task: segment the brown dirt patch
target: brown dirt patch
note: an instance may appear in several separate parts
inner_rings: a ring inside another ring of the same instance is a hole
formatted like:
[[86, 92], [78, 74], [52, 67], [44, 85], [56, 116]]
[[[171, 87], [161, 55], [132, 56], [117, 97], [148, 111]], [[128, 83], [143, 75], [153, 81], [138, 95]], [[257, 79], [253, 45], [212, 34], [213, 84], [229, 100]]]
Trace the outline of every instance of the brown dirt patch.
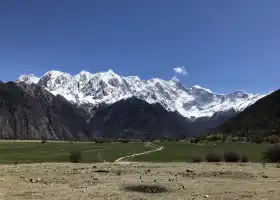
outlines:
[[[88, 164], [83, 164], [61, 163], [59, 164], [49, 163], [44, 164], [8, 165], [0, 165], [0, 199], [11, 200], [26, 199], [33, 200], [37, 199], [48, 200], [75, 200], [79, 199], [88, 200], [96, 199], [125, 200], [139, 200], [160, 199], [164, 200], [168, 199], [173, 200], [189, 199], [194, 200], [208, 199], [215, 200], [238, 200], [242, 199], [251, 200], [271, 199], [274, 200], [279, 199], [280, 193], [280, 169], [272, 165], [268, 165], [264, 168], [259, 164], [248, 163], [243, 166], [239, 164], [229, 164], [221, 163], [220, 165], [205, 163], [137, 163], [125, 164], [112, 163]], [[140, 186], [146, 186], [160, 185], [168, 190], [161, 193], [149, 193], [124, 190], [128, 186]]]

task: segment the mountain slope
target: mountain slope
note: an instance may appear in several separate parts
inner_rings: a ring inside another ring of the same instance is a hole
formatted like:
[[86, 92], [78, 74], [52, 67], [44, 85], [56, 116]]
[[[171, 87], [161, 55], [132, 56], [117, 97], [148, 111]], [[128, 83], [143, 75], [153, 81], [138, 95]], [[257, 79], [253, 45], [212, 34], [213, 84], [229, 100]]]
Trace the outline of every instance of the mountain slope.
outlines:
[[207, 89], [201, 87], [197, 85], [189, 88], [185, 86], [176, 78], [167, 81], [158, 78], [154, 78], [149, 80], [141, 80], [138, 76], [121, 77], [110, 70], [107, 72], [101, 72], [94, 74], [84, 71], [74, 76], [67, 73], [56, 71], [51, 71], [44, 74], [41, 78], [37, 78], [32, 75], [22, 75], [17, 82], [35, 83], [46, 88], [47, 90], [56, 95], [59, 94], [61, 95], [71, 102], [81, 107], [90, 110], [101, 104], [112, 104], [120, 100], [132, 97], [134, 96], [147, 102], [150, 104], [159, 103], [168, 111], [177, 111], [182, 115], [188, 118], [209, 117], [218, 112], [226, 112], [232, 109], [238, 112], [243, 110], [248, 106], [252, 104], [265, 95], [257, 94], [250, 94], [243, 91], [238, 91], [228, 94], [216, 94]]
[[254, 104], [245, 109], [243, 112], [241, 112], [234, 117], [230, 119], [216, 128], [213, 132], [218, 132], [236, 135], [238, 134], [242, 136], [259, 135], [271, 135], [276, 134], [280, 135], [280, 90], [278, 90], [259, 100]]
[[146, 101], [133, 97], [127, 99], [118, 101], [114, 104], [102, 108], [96, 112], [94, 116], [89, 123], [89, 125], [92, 129], [91, 130], [91, 137], [96, 138], [102, 137], [107, 138], [145, 139], [176, 138], [183, 138], [191, 134], [191, 123], [185, 118], [179, 114], [175, 112], [170, 112], [166, 111], [164, 107], [159, 104], [148, 104]]
[[61, 139], [65, 140], [80, 139], [87, 139], [89, 134], [86, 129], [84, 116], [82, 112], [71, 104], [61, 96], [55, 96], [38, 86], [33, 84], [17, 83], [9, 82], [5, 84], [1, 82], [0, 87], [0, 138], [21, 139]]

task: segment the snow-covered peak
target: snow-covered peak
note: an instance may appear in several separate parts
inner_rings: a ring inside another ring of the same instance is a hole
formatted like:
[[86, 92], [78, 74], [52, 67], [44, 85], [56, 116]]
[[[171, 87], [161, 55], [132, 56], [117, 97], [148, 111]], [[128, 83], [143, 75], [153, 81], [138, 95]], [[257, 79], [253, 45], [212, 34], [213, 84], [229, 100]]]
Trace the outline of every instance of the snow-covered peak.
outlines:
[[99, 72], [94, 74], [86, 71], [82, 71], [74, 77], [67, 73], [56, 71], [52, 71], [45, 73], [38, 82], [38, 78], [33, 75], [22, 75], [19, 80], [29, 83], [37, 82], [55, 95], [60, 94], [70, 101], [79, 105], [92, 105], [92, 107], [98, 106], [100, 104], [111, 104], [117, 101], [134, 96], [144, 100], [149, 103], [159, 103], [169, 111], [177, 111], [184, 116], [189, 118], [194, 117], [211, 117], [214, 113], [232, 110], [241, 111], [264, 96], [260, 94], [252, 94], [242, 91], [238, 91], [228, 94], [219, 94], [215, 93], [210, 90], [197, 85], [188, 88], [181, 83], [178, 78], [175, 77], [170, 80], [163, 80], [159, 78], [153, 78], [149, 80], [142, 80], [137, 76], [122, 77], [111, 70], [106, 71], [108, 72]]
[[51, 70], [43, 75], [40, 79], [38, 83], [41, 86], [45, 87], [50, 90], [54, 90], [63, 85], [71, 81], [72, 77], [69, 73], [60, 72], [60, 71]]
[[194, 85], [193, 88], [201, 90], [203, 90], [209, 93], [214, 93], [212, 91], [206, 88], [204, 88], [198, 85]]
[[16, 82], [24, 82], [28, 84], [33, 84], [31, 83], [36, 84], [38, 83], [40, 78], [37, 77], [33, 74], [23, 74], [25, 75], [21, 75]]
[[46, 72], [43, 76], [43, 77], [47, 77], [56, 78], [62, 76], [67, 77], [71, 78], [69, 77], [73, 77], [68, 73], [62, 72], [54, 70], [53, 70]]
[[179, 83], [180, 83], [180, 81], [175, 75], [170, 81], [170, 82]]

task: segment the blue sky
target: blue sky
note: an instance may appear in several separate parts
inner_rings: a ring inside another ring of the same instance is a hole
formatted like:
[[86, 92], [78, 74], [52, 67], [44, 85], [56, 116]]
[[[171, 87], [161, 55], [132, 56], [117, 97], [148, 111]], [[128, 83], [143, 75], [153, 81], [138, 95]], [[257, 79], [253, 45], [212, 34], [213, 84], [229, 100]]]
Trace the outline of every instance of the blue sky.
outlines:
[[39, 76], [50, 69], [64, 71], [75, 74], [82, 70], [86, 70], [91, 72], [106, 71], [110, 68], [122, 76], [137, 75], [144, 79], [155, 77], [170, 79], [175, 75], [174, 68], [185, 66], [186, 74], [177, 75], [186, 86], [200, 85], [219, 93], [227, 93], [239, 89], [251, 92], [265, 93], [279, 88], [280, 58], [280, 0], [236, 0], [232, 1], [218, 0], [140, 0], [59, 0], [55, 1], [19, 0], [1, 0], [0, 5], [0, 81], [14, 80], [23, 73], [33, 73]]

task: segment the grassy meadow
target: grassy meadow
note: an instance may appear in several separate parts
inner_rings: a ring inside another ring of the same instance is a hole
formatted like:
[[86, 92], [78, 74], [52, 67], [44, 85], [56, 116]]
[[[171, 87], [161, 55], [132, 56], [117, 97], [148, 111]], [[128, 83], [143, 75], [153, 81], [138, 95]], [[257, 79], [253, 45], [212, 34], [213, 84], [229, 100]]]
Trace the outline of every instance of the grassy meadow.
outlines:
[[[10, 164], [15, 162], [20, 163], [60, 162], [69, 162], [69, 156], [72, 151], [79, 150], [82, 154], [81, 162], [85, 163], [100, 162], [106, 161], [111, 163], [120, 157], [155, 149], [154, 145], [148, 145], [145, 143], [108, 143], [78, 142], [71, 143], [71, 142], [48, 141], [46, 144], [42, 144], [41, 141], [4, 141], [0, 141], [0, 163]], [[262, 162], [262, 154], [267, 148], [268, 144], [239, 143], [237, 142], [219, 142], [217, 143], [209, 142], [193, 144], [186, 141], [170, 142], [154, 142], [155, 145], [164, 147], [164, 149], [160, 151], [134, 157], [129, 159], [129, 161], [150, 162], [190, 162], [194, 156], [201, 156], [203, 159], [208, 152], [216, 152], [221, 153], [229, 151], [237, 152], [242, 154], [246, 154], [251, 162]]]
[[69, 156], [72, 151], [79, 150], [82, 154], [82, 158], [81, 162], [87, 163], [96, 162], [104, 162], [102, 161], [112, 162], [116, 160], [117, 158], [135, 153], [139, 153], [153, 148], [146, 145], [139, 143], [102, 143], [104, 144], [85, 142], [71, 143], [69, 142], [49, 141], [45, 144], [42, 144], [41, 141], [0, 141], [0, 163], [28, 163], [51, 162], [69, 162]]
[[138, 156], [131, 159], [131, 160], [136, 161], [159, 162], [191, 162], [194, 156], [199, 156], [204, 158], [208, 152], [221, 153], [231, 151], [236, 152], [241, 154], [245, 154], [249, 157], [249, 161], [254, 162], [262, 162], [263, 152], [268, 148], [268, 144], [241, 143], [235, 142], [216, 142], [218, 143], [211, 142], [207, 142], [194, 144], [186, 141], [179, 141], [177, 142], [155, 142], [156, 145], [165, 147], [162, 151], [155, 152], [151, 154]]

